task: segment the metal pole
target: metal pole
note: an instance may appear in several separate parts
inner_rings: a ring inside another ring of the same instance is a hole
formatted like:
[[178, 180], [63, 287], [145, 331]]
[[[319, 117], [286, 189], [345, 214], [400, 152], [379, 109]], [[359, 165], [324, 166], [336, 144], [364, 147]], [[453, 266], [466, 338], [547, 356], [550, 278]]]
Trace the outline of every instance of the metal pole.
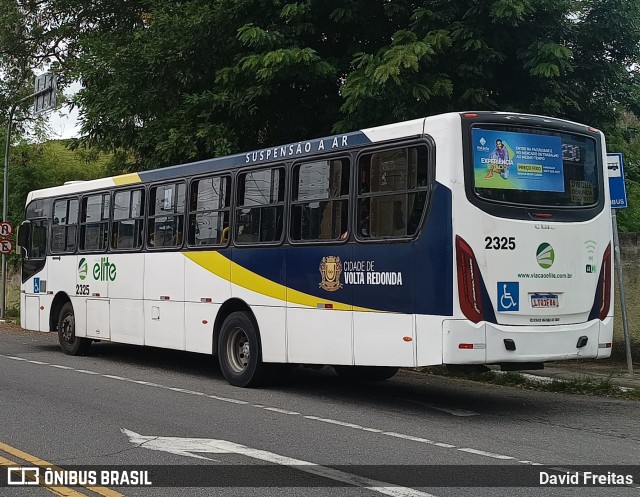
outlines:
[[[8, 219], [8, 178], [9, 166], [10, 144], [13, 116], [17, 107], [23, 102], [41, 95], [51, 92], [51, 88], [46, 88], [21, 99], [10, 107], [5, 147], [4, 168], [3, 199], [3, 215], [2, 219], [5, 223]], [[0, 277], [2, 281], [1, 284], [0, 307], [0, 319], [4, 320], [6, 315], [5, 309], [6, 303], [6, 255], [2, 253], [1, 262], [1, 273]]]
[[[3, 222], [7, 222], [8, 210], [8, 175], [9, 163], [10, 143], [13, 117], [17, 104], [10, 106], [5, 147], [4, 170], [3, 197]], [[1, 262], [1, 278], [0, 313], [0, 319], [4, 320], [6, 314], [5, 310], [6, 302], [6, 255], [2, 253]]]
[[633, 375], [633, 368], [630, 343], [630, 337], [628, 329], [628, 324], [622, 271], [621, 254], [619, 244], [616, 213], [616, 209], [611, 209], [612, 213], [612, 219], [615, 263], [618, 282], [623, 324], [623, 328], [625, 341], [625, 348], [628, 373]]

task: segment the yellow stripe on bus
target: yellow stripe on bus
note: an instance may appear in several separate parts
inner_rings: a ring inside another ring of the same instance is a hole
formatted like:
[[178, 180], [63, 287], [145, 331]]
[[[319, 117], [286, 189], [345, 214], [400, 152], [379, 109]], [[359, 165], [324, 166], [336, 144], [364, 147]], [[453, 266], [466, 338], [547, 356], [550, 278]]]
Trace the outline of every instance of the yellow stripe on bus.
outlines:
[[211, 273], [232, 283], [265, 296], [299, 305], [315, 308], [320, 304], [330, 304], [337, 310], [375, 311], [371, 309], [358, 307], [320, 297], [307, 294], [284, 286], [257, 274], [233, 262], [218, 252], [186, 252], [185, 256]]
[[116, 186], [121, 186], [131, 184], [140, 183], [141, 179], [137, 173], [131, 173], [129, 174], [120, 175], [112, 178]]
[[[44, 469], [49, 468], [52, 470], [63, 470], [63, 469], [51, 463], [0, 441], [0, 450], [39, 467]], [[48, 490], [64, 497], [87, 497], [86, 495], [69, 488], [60, 486], [52, 486], [40, 485]], [[125, 497], [123, 494], [108, 488], [100, 486], [89, 486], [87, 489], [104, 497]], [[8, 465], [3, 462], [2, 465]], [[19, 463], [14, 465], [20, 466]], [[10, 461], [5, 459], [4, 461]]]

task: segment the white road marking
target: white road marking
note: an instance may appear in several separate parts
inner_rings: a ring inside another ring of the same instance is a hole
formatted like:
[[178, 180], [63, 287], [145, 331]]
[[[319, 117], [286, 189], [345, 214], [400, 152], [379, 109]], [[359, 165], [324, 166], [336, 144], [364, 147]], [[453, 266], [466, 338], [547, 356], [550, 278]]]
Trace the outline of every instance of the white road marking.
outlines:
[[383, 434], [389, 436], [413, 441], [426, 444], [435, 446], [449, 449], [453, 449], [457, 448], [457, 446], [450, 444], [440, 442], [436, 442], [431, 440], [413, 436], [394, 432], [383, 432]]
[[319, 421], [337, 425], [342, 426], [348, 427], [360, 430], [365, 431], [376, 433], [383, 433], [383, 430], [372, 428], [370, 428], [355, 424], [351, 423], [343, 422], [331, 419], [308, 415], [302, 416], [306, 419]]
[[495, 459], [508, 460], [514, 460], [515, 458], [513, 457], [489, 452], [471, 448], [458, 448], [457, 450], [483, 456], [490, 457]]
[[[213, 395], [205, 395], [208, 397], [212, 399], [236, 404], [245, 405], [249, 404], [249, 402], [236, 399], [227, 398]], [[161, 388], [163, 388], [162, 385]]]
[[435, 497], [434, 495], [407, 487], [397, 486], [320, 465], [307, 461], [296, 459], [270, 452], [223, 440], [212, 439], [147, 436], [122, 428], [122, 433], [126, 435], [130, 441], [139, 447], [202, 459], [209, 459], [192, 452], [207, 453], [234, 453], [269, 463], [281, 465], [304, 472], [394, 497]]
[[271, 407], [263, 407], [265, 410], [279, 413], [289, 415], [297, 415], [301, 414], [299, 412], [291, 411], [279, 408]]
[[202, 396], [206, 395], [205, 394], [201, 392], [198, 392], [190, 390], [173, 387], [172, 390], [193, 395]]
[[314, 420], [345, 427], [361, 430], [374, 432], [378, 433], [382, 433], [384, 431], [375, 429], [363, 427], [363, 426], [351, 423], [335, 420], [328, 418], [323, 418], [314, 416], [310, 416], [306, 415], [307, 416], [302, 416], [307, 419]]
[[[239, 405], [243, 405], [288, 415], [298, 415], [310, 421], [316, 421], [378, 434], [425, 444], [451, 450], [460, 451], [494, 459], [511, 460], [521, 464], [530, 465], [542, 465], [542, 463], [519, 459], [511, 456], [503, 455], [472, 448], [460, 448], [455, 445], [400, 433], [388, 431], [333, 419], [304, 414], [275, 407], [265, 406], [261, 404], [252, 404], [246, 401], [213, 395], [195, 391], [172, 387], [150, 382], [112, 375], [108, 375], [86, 370], [45, 363], [36, 363], [86, 374], [97, 375], [118, 381], [122, 381], [191, 395], [201, 396], [215, 400]], [[0, 356], [13, 360], [29, 362], [28, 359], [0, 354]], [[380, 487], [375, 488], [380, 492]]]

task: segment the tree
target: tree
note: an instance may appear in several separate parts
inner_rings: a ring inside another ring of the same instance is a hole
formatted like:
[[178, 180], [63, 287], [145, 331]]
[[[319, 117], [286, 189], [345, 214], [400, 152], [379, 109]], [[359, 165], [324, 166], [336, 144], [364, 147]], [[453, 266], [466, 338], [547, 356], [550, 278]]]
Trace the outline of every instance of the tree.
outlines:
[[[76, 101], [83, 111], [84, 129], [90, 142], [134, 153], [132, 168], [156, 167], [187, 160], [196, 160], [239, 150], [331, 133], [333, 124], [339, 119], [340, 86], [350, 68], [352, 54], [369, 46], [378, 47], [386, 40], [388, 18], [382, 3], [370, 6], [361, 2], [311, 1], [285, 4], [260, 0], [218, 1], [191, 0], [179, 3], [159, 0], [142, 4], [137, 23], [132, 18], [117, 24], [118, 28], [96, 24], [92, 32], [79, 40], [82, 51], [75, 66], [76, 74], [85, 84]], [[360, 22], [365, 14], [369, 22]]]
[[302, 0], [298, 1], [234, 0], [122, 0], [114, 2], [79, 0], [0, 0], [17, 4], [28, 32], [39, 33], [39, 42], [28, 49], [50, 55], [66, 81], [79, 78], [84, 86], [74, 100], [80, 106], [85, 142], [115, 152], [114, 171], [144, 169], [287, 142], [447, 111], [495, 109], [545, 114], [584, 122], [611, 133], [622, 112], [640, 108], [637, 61], [640, 53], [640, 5], [634, 0], [422, 0]]
[[618, 228], [622, 232], [640, 232], [640, 120], [634, 113], [626, 112], [620, 118], [614, 131], [607, 138], [607, 149], [611, 152], [619, 152], [623, 155], [625, 180], [627, 193], [628, 207], [617, 211]]
[[[9, 170], [9, 193], [8, 204], [9, 220], [15, 226], [19, 226], [24, 219], [24, 215], [27, 196], [30, 191], [64, 184], [67, 181], [96, 179], [105, 176], [107, 163], [111, 160], [110, 155], [102, 153], [94, 149], [85, 149], [69, 150], [69, 141], [50, 141], [42, 143], [29, 143], [23, 140], [12, 150], [12, 158]], [[18, 258], [16, 254], [10, 254], [9, 259], [10, 266], [17, 264]]]
[[639, 72], [636, 64], [640, 50], [640, 7], [637, 2], [622, 0], [587, 1], [559, 0], [496, 0], [489, 2], [463, 1], [445, 2], [433, 0], [414, 8], [405, 28], [394, 33], [391, 43], [376, 52], [363, 52], [355, 55], [355, 70], [348, 76], [343, 91], [345, 102], [342, 108], [345, 118], [336, 128], [343, 129], [409, 118], [451, 110], [502, 110], [535, 113], [573, 119], [608, 129], [614, 125], [621, 111], [638, 104], [637, 81]]
[[104, 177], [106, 165], [110, 159], [109, 155], [93, 150], [82, 149], [70, 150], [67, 146], [69, 142], [57, 140], [38, 144], [23, 142], [16, 146], [13, 153], [13, 158], [10, 168], [10, 187], [9, 204], [10, 220], [17, 226], [24, 218], [24, 212], [27, 195], [30, 191], [64, 184], [67, 181], [83, 181]]

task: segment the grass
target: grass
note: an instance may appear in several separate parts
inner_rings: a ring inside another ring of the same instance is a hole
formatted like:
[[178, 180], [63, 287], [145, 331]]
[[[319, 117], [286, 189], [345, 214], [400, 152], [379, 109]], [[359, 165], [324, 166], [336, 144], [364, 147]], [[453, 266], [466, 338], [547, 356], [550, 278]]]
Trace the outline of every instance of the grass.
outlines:
[[594, 379], [577, 377], [572, 379], [562, 380], [554, 379], [548, 382], [536, 381], [518, 372], [509, 372], [491, 371], [467, 374], [466, 373], [452, 372], [445, 366], [422, 367], [418, 370], [430, 374], [467, 379], [474, 381], [533, 390], [560, 393], [582, 395], [599, 395], [634, 400], [640, 400], [640, 390], [621, 387], [617, 385], [609, 378]]
[[6, 291], [6, 306], [5, 319], [10, 322], [14, 322], [19, 323], [20, 319], [20, 275], [18, 274], [8, 272]]

